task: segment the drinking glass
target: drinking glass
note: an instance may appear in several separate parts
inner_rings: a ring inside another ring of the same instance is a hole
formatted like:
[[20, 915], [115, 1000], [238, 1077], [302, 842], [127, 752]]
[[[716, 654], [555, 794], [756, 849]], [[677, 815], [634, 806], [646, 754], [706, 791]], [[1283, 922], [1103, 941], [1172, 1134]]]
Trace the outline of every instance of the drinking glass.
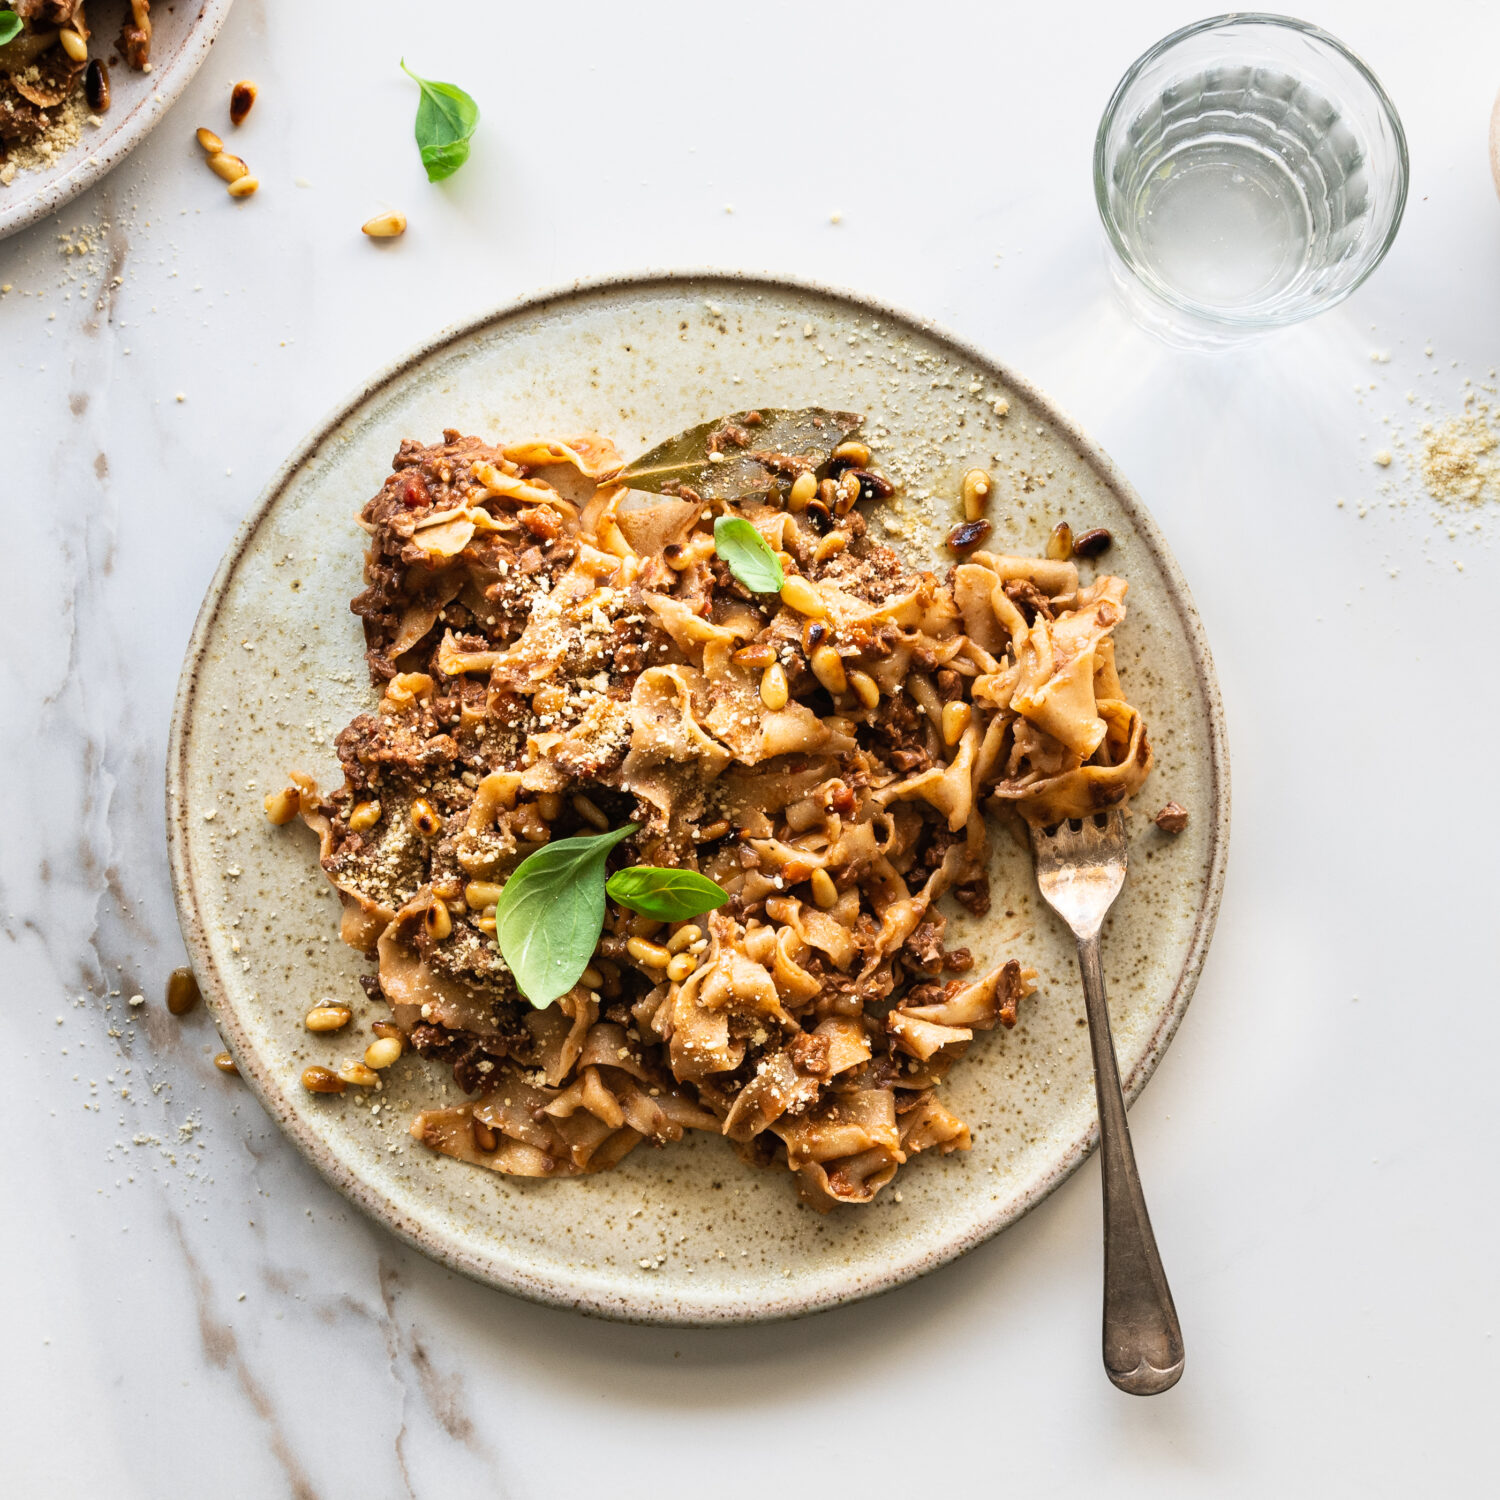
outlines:
[[1396, 236], [1407, 196], [1408, 164], [1405, 136], [1396, 110], [1373, 72], [1338, 40], [1311, 24], [1275, 14], [1237, 13], [1202, 20], [1171, 34], [1143, 55], [1122, 78], [1101, 119], [1094, 152], [1095, 191], [1117, 281], [1139, 318], [1172, 342], [1202, 346], [1226, 345], [1306, 318], [1345, 299], [1378, 265]]

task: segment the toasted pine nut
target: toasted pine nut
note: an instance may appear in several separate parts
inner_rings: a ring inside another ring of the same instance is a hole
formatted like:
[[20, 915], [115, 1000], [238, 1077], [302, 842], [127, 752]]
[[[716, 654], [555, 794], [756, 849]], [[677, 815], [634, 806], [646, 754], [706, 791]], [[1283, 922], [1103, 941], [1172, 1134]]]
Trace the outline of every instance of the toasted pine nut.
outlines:
[[819, 541], [814, 553], [815, 561], [821, 562], [845, 549], [847, 544], [847, 536], [842, 532], [832, 532]]
[[775, 647], [769, 642], [756, 642], [734, 652], [731, 659], [734, 664], [750, 667], [765, 668], [775, 660]]
[[685, 953], [680, 953], [673, 956], [668, 963], [666, 972], [669, 980], [679, 983], [693, 973], [697, 965], [697, 961], [692, 955]]
[[703, 825], [698, 829], [696, 837], [698, 842], [709, 842], [723, 837], [729, 833], [731, 825], [728, 820], [721, 818], [709, 824]]
[[480, 912], [497, 905], [504, 888], [499, 884], [490, 882], [472, 881], [464, 887], [464, 898], [468, 906], [475, 911]]
[[580, 983], [590, 990], [599, 990], [604, 983], [604, 974], [592, 965], [587, 965], [580, 976]]
[[352, 1018], [352, 1012], [349, 1007], [339, 1004], [322, 1004], [309, 1009], [304, 1022], [306, 1028], [314, 1032], [325, 1033], [338, 1031], [348, 1024]]
[[681, 544], [675, 543], [669, 543], [663, 549], [663, 556], [669, 567], [678, 572], [686, 571], [693, 563], [692, 555]]
[[971, 705], [961, 700], [952, 700], [943, 705], [941, 717], [943, 740], [946, 745], [952, 746], [957, 744], [968, 727], [972, 716]]
[[1087, 559], [1097, 556], [1109, 548], [1113, 541], [1112, 534], [1105, 528], [1092, 528], [1074, 537], [1072, 550], [1074, 556]]
[[355, 832], [369, 831], [379, 820], [382, 812], [380, 802], [372, 800], [357, 804], [352, 809], [347, 820], [349, 829]]
[[214, 1056], [213, 1061], [216, 1068], [223, 1073], [231, 1075], [238, 1075], [239, 1070], [231, 1054], [227, 1051], [221, 1051]]
[[281, 790], [267, 795], [263, 805], [268, 818], [273, 825], [283, 826], [295, 817], [300, 807], [299, 795], [295, 787], [289, 786]]
[[372, 1023], [371, 1029], [377, 1037], [392, 1037], [405, 1043], [405, 1036], [398, 1026], [386, 1021], [376, 1021]]
[[590, 797], [580, 793], [573, 796], [572, 804], [577, 814], [599, 831], [607, 831], [610, 825], [609, 818]]
[[663, 946], [639, 937], [632, 937], [627, 940], [626, 948], [629, 955], [637, 962], [647, 967], [661, 969], [666, 968], [672, 956]]
[[814, 618], [826, 618], [828, 611], [814, 586], [801, 576], [795, 575], [786, 579], [780, 592], [780, 598], [788, 607], [806, 616]]
[[443, 941], [451, 934], [452, 924], [448, 906], [439, 898], [434, 898], [426, 909], [424, 916], [424, 925], [431, 938], [436, 941]]
[[852, 471], [846, 471], [837, 482], [838, 497], [835, 508], [838, 515], [846, 515], [859, 498], [861, 486], [858, 475]]
[[809, 654], [819, 646], [832, 641], [832, 633], [829, 626], [822, 620], [813, 619], [806, 622], [802, 632], [803, 651]]
[[762, 677], [759, 691], [761, 699], [765, 707], [774, 712], [785, 708], [789, 695], [789, 691], [785, 671], [779, 662], [773, 662], [765, 671]]
[[339, 1094], [345, 1091], [345, 1082], [325, 1066], [313, 1065], [303, 1071], [301, 1078], [304, 1087], [310, 1092], [328, 1094]]
[[374, 238], [391, 238], [399, 236], [405, 232], [407, 221], [405, 215], [395, 211], [391, 211], [371, 218], [362, 225], [362, 232], [367, 236]]
[[240, 81], [233, 86], [229, 110], [232, 123], [236, 126], [241, 125], [255, 103], [258, 93], [257, 85], [249, 81]]
[[227, 190], [230, 196], [239, 199], [247, 198], [258, 190], [259, 184], [257, 177], [247, 175], [239, 178], [229, 183]]
[[962, 477], [961, 492], [965, 519], [972, 521], [980, 519], [988, 507], [993, 487], [993, 483], [990, 474], [982, 468], [971, 468]]
[[816, 905], [824, 910], [831, 909], [837, 902], [839, 894], [834, 882], [825, 869], [820, 867], [813, 870], [809, 878], [812, 894]]
[[560, 794], [553, 792], [547, 792], [539, 795], [536, 801], [536, 809], [541, 818], [548, 823], [555, 821], [560, 815], [562, 810], [562, 802]]
[[868, 674], [858, 669], [848, 673], [849, 682], [864, 708], [872, 711], [878, 706], [880, 699], [880, 689], [875, 680]]
[[809, 470], [799, 473], [790, 488], [788, 499], [788, 508], [794, 512], [802, 512], [817, 494], [818, 483], [815, 475]]
[[338, 1070], [337, 1077], [345, 1083], [363, 1087], [372, 1087], [379, 1081], [376, 1073], [362, 1062], [355, 1061], [346, 1063]]
[[1074, 540], [1071, 528], [1067, 521], [1057, 523], [1050, 535], [1045, 551], [1048, 559], [1056, 561], [1064, 561], [1072, 556]]
[[209, 164], [212, 170], [224, 180], [231, 183], [250, 174], [248, 167], [240, 157], [221, 151], [210, 157]]
[[199, 127], [196, 132], [196, 141], [209, 157], [213, 157], [221, 153], [223, 149], [223, 143], [220, 137], [214, 132], [206, 127]]
[[821, 645], [813, 651], [810, 664], [814, 674], [825, 689], [835, 695], [846, 692], [849, 684], [843, 663], [835, 648], [829, 645]]
[[669, 952], [673, 954], [679, 953], [699, 940], [703, 935], [701, 927], [695, 924], [690, 923], [680, 928], [671, 936], [666, 945]]
[[365, 1065], [374, 1070], [380, 1070], [390, 1067], [401, 1057], [404, 1048], [400, 1038], [384, 1037], [376, 1040], [368, 1046], [364, 1055]]
[[195, 976], [189, 967], [173, 969], [169, 977], [166, 992], [166, 1002], [168, 1010], [173, 1016], [183, 1016], [192, 1011], [199, 1002], [201, 995]]
[[492, 1153], [498, 1147], [498, 1141], [494, 1131], [483, 1122], [476, 1118], [471, 1118], [471, 1128], [476, 1146], [481, 1152]]
[[426, 799], [418, 798], [412, 802], [410, 810], [410, 820], [414, 828], [424, 837], [432, 837], [439, 831], [440, 821], [435, 811]]
[[838, 445], [833, 451], [831, 457], [835, 460], [841, 460], [858, 469], [866, 468], [869, 464], [871, 456], [868, 446], [858, 440], [849, 440]]
[[64, 51], [74, 63], [85, 63], [88, 58], [87, 43], [77, 31], [71, 28], [63, 28], [57, 35]]
[[662, 919], [653, 918], [643, 913], [634, 913], [628, 919], [625, 930], [626, 936], [653, 938], [663, 925]]
[[476, 924], [479, 930], [488, 934], [494, 934], [498, 928], [494, 914], [487, 914], [477, 919]]

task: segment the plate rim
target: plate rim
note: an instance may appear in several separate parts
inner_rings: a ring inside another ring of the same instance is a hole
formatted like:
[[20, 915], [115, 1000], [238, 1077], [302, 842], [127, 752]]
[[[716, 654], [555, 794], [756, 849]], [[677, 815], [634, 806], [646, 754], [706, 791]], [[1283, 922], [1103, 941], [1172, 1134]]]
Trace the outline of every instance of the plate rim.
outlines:
[[129, 155], [164, 118], [198, 72], [215, 42], [234, 0], [199, 0], [199, 12], [178, 50], [158, 74], [153, 67], [151, 93], [144, 98], [116, 130], [101, 141], [98, 152], [86, 152], [58, 177], [44, 178], [35, 191], [0, 207], [0, 241], [26, 228], [61, 208], [100, 180]]
[[358, 409], [422, 361], [488, 327], [611, 292], [721, 285], [741, 291], [790, 292], [830, 299], [903, 326], [984, 369], [1044, 413], [1057, 432], [1108, 483], [1161, 570], [1170, 603], [1182, 623], [1207, 712], [1211, 819], [1206, 883], [1169, 1004], [1136, 1065], [1122, 1082], [1127, 1106], [1136, 1100], [1174, 1037], [1197, 985], [1215, 929], [1226, 877], [1231, 807], [1227, 729], [1218, 680], [1203, 624], [1178, 564], [1143, 501], [1106, 453], [1038, 387], [974, 345], [928, 320], [845, 288], [775, 273], [695, 268], [643, 271], [576, 280], [509, 301], [476, 316], [447, 326], [367, 378], [314, 427], [270, 479], [227, 547], [199, 607], [174, 695], [165, 777], [169, 869], [182, 936], [210, 1013], [257, 1100], [308, 1163], [350, 1202], [420, 1253], [471, 1279], [537, 1303], [621, 1322], [658, 1326], [715, 1327], [769, 1323], [825, 1312], [908, 1284], [952, 1262], [1025, 1216], [1069, 1178], [1098, 1146], [1097, 1121], [1071, 1143], [1046, 1173], [984, 1222], [935, 1249], [811, 1296], [788, 1295], [732, 1304], [675, 1306], [657, 1292], [609, 1292], [569, 1287], [566, 1270], [540, 1275], [494, 1264], [406, 1214], [388, 1195], [337, 1159], [292, 1107], [286, 1089], [243, 1061], [243, 1036], [204, 933], [188, 852], [186, 791], [191, 743], [190, 723], [200, 666], [228, 584], [257, 531], [298, 472]]

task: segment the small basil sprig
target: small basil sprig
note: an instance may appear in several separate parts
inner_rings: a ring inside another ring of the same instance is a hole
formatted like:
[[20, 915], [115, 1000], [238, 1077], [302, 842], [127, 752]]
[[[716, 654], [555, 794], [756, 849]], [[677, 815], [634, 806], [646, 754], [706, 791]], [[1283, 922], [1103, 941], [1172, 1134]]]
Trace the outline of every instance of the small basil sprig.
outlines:
[[479, 109], [473, 98], [453, 84], [427, 80], [412, 72], [401, 59], [401, 67], [419, 86], [421, 95], [415, 122], [415, 138], [430, 182], [451, 177], [467, 160], [470, 153], [470, 140], [479, 121]]
[[785, 581], [784, 570], [779, 559], [752, 524], [742, 518], [719, 515], [714, 524], [714, 542], [716, 554], [725, 561], [734, 577], [747, 588], [756, 593], [779, 593]]
[[21, 33], [24, 26], [20, 16], [9, 10], [2, 10], [0, 14], [0, 46], [8, 43]]
[[537, 1009], [544, 1009], [575, 986], [598, 946], [605, 914], [605, 863], [609, 852], [639, 826], [633, 823], [596, 836], [567, 838], [550, 843], [524, 860], [506, 882], [495, 910], [496, 942], [522, 993]]
[[608, 895], [619, 904], [648, 917], [667, 922], [682, 921], [718, 908], [728, 900], [728, 894], [713, 881], [695, 871], [647, 866], [631, 866], [618, 871], [609, 878], [605, 888]]

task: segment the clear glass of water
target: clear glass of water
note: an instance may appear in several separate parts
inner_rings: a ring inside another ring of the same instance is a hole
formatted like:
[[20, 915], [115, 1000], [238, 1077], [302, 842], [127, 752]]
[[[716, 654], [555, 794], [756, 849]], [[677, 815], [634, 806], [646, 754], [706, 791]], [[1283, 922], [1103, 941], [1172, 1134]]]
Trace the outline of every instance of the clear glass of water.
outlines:
[[1112, 96], [1098, 129], [1094, 159], [1096, 200], [1112, 250], [1117, 282], [1138, 318], [1172, 342], [1200, 346], [1224, 345], [1307, 318], [1347, 297], [1378, 265], [1396, 236], [1407, 197], [1408, 161], [1404, 133], [1396, 110], [1372, 71], [1336, 39], [1310, 24], [1282, 16], [1240, 12], [1194, 23], [1165, 38], [1131, 66]]

